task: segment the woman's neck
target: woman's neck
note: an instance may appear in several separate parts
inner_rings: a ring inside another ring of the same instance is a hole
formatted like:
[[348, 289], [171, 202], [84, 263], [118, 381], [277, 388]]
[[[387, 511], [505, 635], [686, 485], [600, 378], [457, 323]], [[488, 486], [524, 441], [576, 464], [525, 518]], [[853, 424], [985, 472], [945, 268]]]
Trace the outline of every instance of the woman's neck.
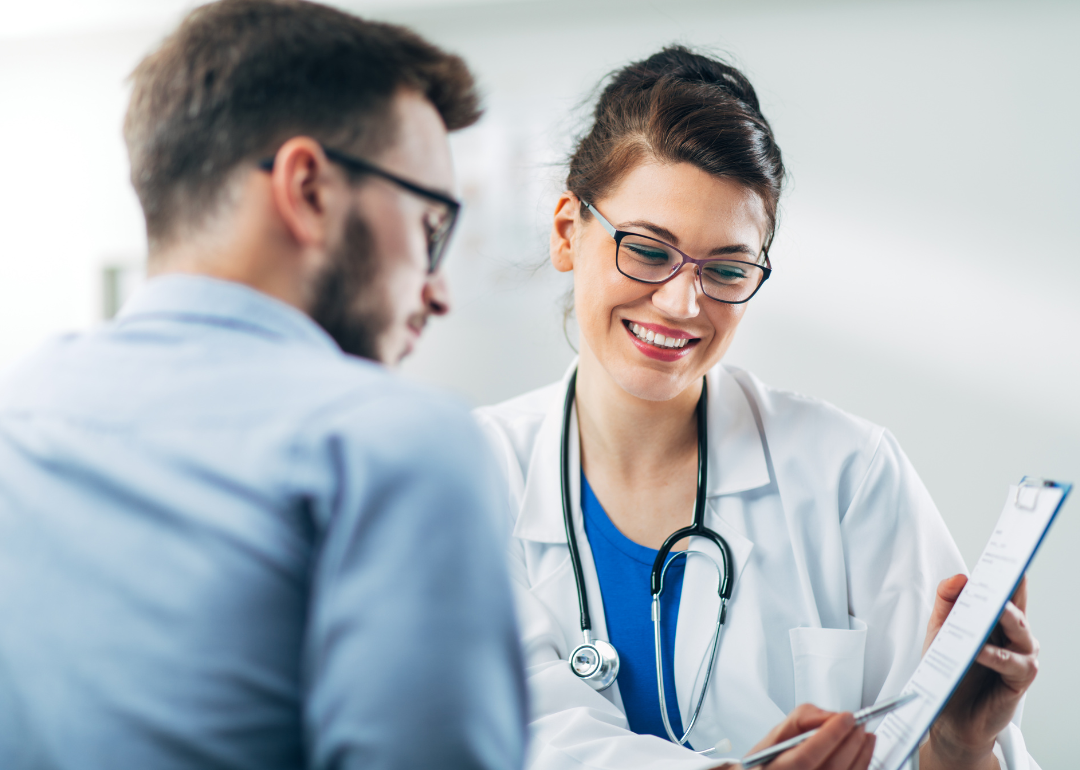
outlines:
[[700, 395], [700, 380], [670, 401], [661, 402], [644, 400], [628, 393], [609, 374], [583, 345], [577, 376], [576, 400], [583, 466], [588, 476], [591, 468], [602, 463], [604, 472], [631, 481], [662, 476], [674, 467], [682, 466], [691, 455], [696, 459], [697, 435], [695, 411]]

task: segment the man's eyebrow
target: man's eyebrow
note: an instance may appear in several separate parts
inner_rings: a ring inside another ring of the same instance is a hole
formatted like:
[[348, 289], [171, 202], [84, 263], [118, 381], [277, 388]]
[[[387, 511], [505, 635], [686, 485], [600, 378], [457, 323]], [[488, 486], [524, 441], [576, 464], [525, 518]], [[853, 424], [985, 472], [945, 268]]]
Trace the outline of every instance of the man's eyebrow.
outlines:
[[[629, 228], [641, 228], [649, 231], [658, 238], [673, 246], [679, 246], [678, 237], [671, 231], [664, 227], [644, 220], [636, 220], [618, 224], [616, 229], [623, 230]], [[744, 254], [756, 259], [760, 253], [749, 246], [744, 244], [733, 244], [727, 246], [717, 247], [711, 250], [707, 256], [723, 256], [735, 254]]]

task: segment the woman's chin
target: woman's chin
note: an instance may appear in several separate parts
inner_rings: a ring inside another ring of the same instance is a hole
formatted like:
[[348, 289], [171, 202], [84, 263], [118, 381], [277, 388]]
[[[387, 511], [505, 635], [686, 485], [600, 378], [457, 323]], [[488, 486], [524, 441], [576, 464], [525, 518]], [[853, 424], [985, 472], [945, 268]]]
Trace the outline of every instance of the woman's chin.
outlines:
[[657, 371], [650, 368], [637, 366], [626, 366], [619, 372], [611, 372], [612, 377], [619, 386], [630, 395], [641, 400], [657, 402], [669, 401], [677, 397], [698, 380], [697, 376], [687, 370], [677, 371]]

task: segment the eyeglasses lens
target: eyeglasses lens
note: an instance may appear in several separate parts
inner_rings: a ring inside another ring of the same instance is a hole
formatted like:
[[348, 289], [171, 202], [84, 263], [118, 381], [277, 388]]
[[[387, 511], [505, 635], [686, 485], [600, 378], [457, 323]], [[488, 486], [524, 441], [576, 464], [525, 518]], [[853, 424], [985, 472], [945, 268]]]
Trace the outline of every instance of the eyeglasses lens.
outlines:
[[[641, 236], [627, 234], [621, 239], [616, 256], [617, 268], [625, 275], [636, 280], [649, 283], [659, 283], [669, 278], [683, 263], [683, 257], [680, 252], [662, 242]], [[715, 260], [699, 265], [703, 292], [708, 296], [721, 301], [738, 303], [744, 301], [754, 294], [764, 278], [764, 273], [759, 266], [736, 260]]]
[[428, 233], [429, 272], [434, 273], [438, 268], [445, 255], [456, 221], [456, 211], [443, 210], [436, 213], [432, 213], [426, 224]]

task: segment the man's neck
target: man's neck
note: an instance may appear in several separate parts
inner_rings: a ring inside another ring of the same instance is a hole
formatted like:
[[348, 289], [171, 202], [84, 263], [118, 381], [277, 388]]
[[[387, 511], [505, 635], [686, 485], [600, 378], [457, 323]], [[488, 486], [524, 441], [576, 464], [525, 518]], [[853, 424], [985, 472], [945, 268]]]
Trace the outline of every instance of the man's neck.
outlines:
[[152, 250], [149, 256], [147, 271], [149, 277], [171, 274], [199, 275], [242, 284], [275, 298], [304, 312], [309, 312], [311, 300], [311, 281], [300, 274], [301, 261], [281, 252], [276, 258], [270, 256], [283, 249], [269, 240], [242, 231], [229, 233], [201, 233], [185, 238], [177, 238], [165, 246]]

